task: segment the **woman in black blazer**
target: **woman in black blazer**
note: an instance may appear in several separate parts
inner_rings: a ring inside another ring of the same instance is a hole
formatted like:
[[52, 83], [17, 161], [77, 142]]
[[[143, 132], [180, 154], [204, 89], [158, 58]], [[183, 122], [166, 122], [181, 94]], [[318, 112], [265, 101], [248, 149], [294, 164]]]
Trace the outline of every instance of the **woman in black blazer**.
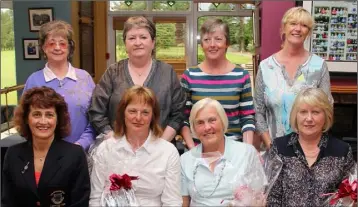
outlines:
[[23, 143], [10, 147], [7, 151], [5, 156], [3, 170], [2, 206], [72, 206], [84, 207], [88, 206], [90, 191], [90, 182], [86, 156], [81, 146], [65, 142], [61, 139], [70, 133], [70, 120], [67, 105], [62, 96], [56, 93], [53, 89], [46, 87], [37, 87], [28, 90], [23, 95], [18, 106], [15, 111], [14, 118], [15, 126], [21, 136], [25, 137], [27, 141]]

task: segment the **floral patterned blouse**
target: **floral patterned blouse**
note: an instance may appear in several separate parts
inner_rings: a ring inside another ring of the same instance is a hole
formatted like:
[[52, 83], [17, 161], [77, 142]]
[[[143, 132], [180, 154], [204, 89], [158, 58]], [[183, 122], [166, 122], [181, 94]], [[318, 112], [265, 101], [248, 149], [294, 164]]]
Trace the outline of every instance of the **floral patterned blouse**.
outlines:
[[311, 54], [305, 63], [299, 66], [293, 80], [290, 79], [284, 65], [280, 64], [273, 55], [262, 61], [260, 64], [258, 73], [256, 77], [255, 86], [255, 94], [254, 98], [255, 106], [256, 129], [260, 134], [267, 131], [269, 132], [271, 139], [273, 139], [287, 135], [293, 132], [289, 122], [290, 113], [294, 101], [298, 93], [306, 87], [321, 88], [327, 94], [331, 103], [333, 104], [333, 100], [330, 88], [330, 78], [328, 69], [325, 60], [315, 54]]
[[348, 144], [338, 139], [331, 137], [326, 133], [323, 134], [318, 146], [320, 148], [320, 152], [315, 163], [310, 168], [298, 140], [298, 133], [291, 133], [291, 134], [278, 138], [273, 141], [273, 146], [269, 153], [277, 153], [284, 163], [281, 171], [268, 196], [267, 206], [316, 206], [321, 206], [328, 197], [321, 194], [335, 192], [340, 184], [354, 164], [352, 150]]

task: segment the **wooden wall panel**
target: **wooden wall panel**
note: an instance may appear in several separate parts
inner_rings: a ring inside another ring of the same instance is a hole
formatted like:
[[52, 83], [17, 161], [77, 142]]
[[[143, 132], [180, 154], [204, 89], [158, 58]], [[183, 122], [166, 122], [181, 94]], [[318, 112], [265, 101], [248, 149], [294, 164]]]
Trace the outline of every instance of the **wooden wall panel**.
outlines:
[[97, 83], [105, 71], [107, 67], [106, 59], [107, 47], [107, 1], [95, 1], [94, 4], [94, 51], [95, 63], [94, 61], [95, 67], [95, 75], [94, 79], [95, 83]]
[[80, 52], [78, 48], [79, 42], [79, 17], [78, 13], [79, 7], [79, 2], [77, 1], [72, 1], [71, 4], [71, 19], [72, 17], [71, 24], [73, 29], [74, 35], [73, 39], [76, 45], [72, 61], [72, 65], [75, 67], [79, 68], [80, 66]]

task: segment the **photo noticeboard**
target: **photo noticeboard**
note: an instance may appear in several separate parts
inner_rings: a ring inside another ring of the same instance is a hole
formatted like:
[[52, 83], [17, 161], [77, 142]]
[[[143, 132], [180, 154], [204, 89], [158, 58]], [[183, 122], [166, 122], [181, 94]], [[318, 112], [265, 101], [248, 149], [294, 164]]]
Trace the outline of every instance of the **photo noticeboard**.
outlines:
[[330, 71], [341, 72], [357, 72], [357, 2], [347, 1], [304, 1], [302, 6], [310, 12], [311, 12], [315, 25], [313, 29], [311, 37], [305, 42], [305, 48], [326, 60]]

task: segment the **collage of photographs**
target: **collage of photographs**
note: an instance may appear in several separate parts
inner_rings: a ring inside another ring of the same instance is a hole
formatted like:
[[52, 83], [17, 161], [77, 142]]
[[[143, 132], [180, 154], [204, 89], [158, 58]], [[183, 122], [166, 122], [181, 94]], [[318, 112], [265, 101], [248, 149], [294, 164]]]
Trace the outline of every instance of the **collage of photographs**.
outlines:
[[355, 7], [341, 6], [323, 6], [315, 5], [312, 10], [315, 22], [315, 27], [312, 33], [311, 44], [311, 51], [316, 54], [325, 59], [331, 61], [357, 61], [357, 11]]

